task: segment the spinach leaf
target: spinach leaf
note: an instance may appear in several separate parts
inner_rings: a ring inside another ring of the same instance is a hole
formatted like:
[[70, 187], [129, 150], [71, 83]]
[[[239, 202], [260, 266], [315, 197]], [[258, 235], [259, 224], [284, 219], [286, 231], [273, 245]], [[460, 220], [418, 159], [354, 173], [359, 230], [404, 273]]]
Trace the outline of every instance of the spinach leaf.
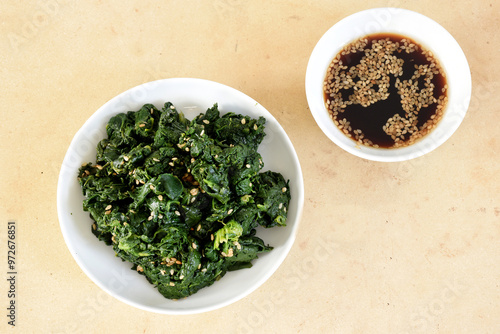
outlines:
[[110, 119], [106, 128], [107, 136], [97, 144], [96, 162], [83, 165], [79, 170], [78, 179], [84, 195], [83, 208], [93, 220], [92, 233], [100, 240], [111, 246], [118, 257], [133, 264], [132, 268], [154, 285], [163, 296], [172, 299], [184, 298], [221, 279], [226, 272], [250, 267], [259, 254], [273, 250], [256, 235], [256, 227], [285, 226], [290, 197], [289, 184], [281, 174], [269, 171], [261, 172], [263, 161], [257, 150], [265, 135], [263, 117], [256, 119], [230, 112], [221, 116], [217, 104], [190, 121], [168, 101], [160, 110], [151, 104], [144, 105], [140, 110], [117, 114]]

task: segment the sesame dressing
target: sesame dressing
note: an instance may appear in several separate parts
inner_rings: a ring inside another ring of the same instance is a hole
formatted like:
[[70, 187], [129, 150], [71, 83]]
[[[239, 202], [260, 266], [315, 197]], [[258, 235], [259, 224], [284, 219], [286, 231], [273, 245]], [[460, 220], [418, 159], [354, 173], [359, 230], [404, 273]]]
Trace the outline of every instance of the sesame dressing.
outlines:
[[359, 144], [379, 148], [395, 148], [411, 145], [431, 131], [442, 118], [447, 101], [447, 88], [445, 72], [433, 54], [407, 37], [386, 33], [366, 36], [345, 46], [333, 60], [328, 68], [323, 86], [325, 105], [329, 112], [329, 116], [341, 131]]

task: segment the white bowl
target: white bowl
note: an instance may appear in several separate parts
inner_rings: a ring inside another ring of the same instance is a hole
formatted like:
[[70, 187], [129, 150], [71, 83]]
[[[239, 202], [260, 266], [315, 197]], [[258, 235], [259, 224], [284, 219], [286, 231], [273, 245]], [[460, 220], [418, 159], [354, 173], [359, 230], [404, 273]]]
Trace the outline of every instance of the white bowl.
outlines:
[[[465, 55], [455, 39], [439, 24], [427, 17], [415, 12], [398, 8], [375, 8], [356, 13], [341, 20], [327, 31], [321, 38], [313, 50], [308, 63], [305, 83], [307, 100], [312, 114], [321, 130], [335, 143], [343, 149], [355, 155], [366, 159], [378, 161], [403, 161], [421, 156], [433, 150], [445, 142], [456, 131], [463, 119], [469, 106], [471, 91], [471, 75]], [[345, 45], [357, 39], [371, 34], [385, 32], [408, 36], [427, 49], [433, 52], [442, 65], [446, 74], [448, 87], [448, 101], [443, 117], [436, 128], [416, 143], [407, 147], [386, 149], [369, 147], [357, 144], [341, 132], [329, 117], [328, 112], [324, 104], [323, 89], [323, 84], [327, 69], [333, 59]]]
[[[115, 97], [96, 111], [76, 134], [70, 145], [63, 162], [58, 181], [57, 196], [58, 215], [63, 236], [72, 255], [84, 272], [100, 287], [114, 297], [128, 304], [144, 310], [167, 314], [191, 314], [213, 310], [227, 305], [244, 297], [259, 287], [276, 271], [287, 255], [294, 241], [302, 211], [304, 196], [303, 178], [298, 158], [290, 140], [283, 129], [273, 116], [262, 106], [250, 97], [234, 89], [218, 83], [199, 79], [177, 78], [156, 81], [137, 86]], [[228, 273], [220, 280], [185, 299], [175, 301], [164, 298], [144, 277], [131, 270], [131, 264], [116, 257], [113, 249], [97, 239], [91, 232], [91, 220], [88, 213], [82, 210], [83, 195], [77, 179], [77, 172], [82, 163], [95, 161], [97, 143], [106, 136], [105, 127], [109, 118], [118, 113], [140, 109], [144, 103], [151, 103], [160, 108], [167, 100], [171, 102], [190, 119], [217, 103], [222, 113], [233, 112], [254, 117], [264, 116], [266, 120], [266, 136], [259, 149], [264, 161], [265, 168], [282, 173], [285, 178], [290, 180], [291, 200], [288, 213], [287, 226], [258, 230], [257, 235], [274, 248], [271, 252], [263, 254], [253, 261], [253, 267]]]

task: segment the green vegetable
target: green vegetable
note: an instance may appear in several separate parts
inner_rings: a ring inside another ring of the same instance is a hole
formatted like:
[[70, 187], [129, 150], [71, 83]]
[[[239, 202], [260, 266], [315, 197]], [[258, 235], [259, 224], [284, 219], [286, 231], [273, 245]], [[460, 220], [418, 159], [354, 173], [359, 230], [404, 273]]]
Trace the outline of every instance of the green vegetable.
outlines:
[[165, 298], [176, 299], [186, 297], [220, 279], [228, 271], [251, 267], [251, 261], [257, 258], [259, 253], [272, 251], [255, 233], [258, 226], [269, 227], [285, 225], [290, 197], [289, 186], [281, 174], [271, 171], [261, 172], [263, 161], [257, 150], [265, 135], [263, 117], [256, 119], [232, 113], [220, 115], [217, 104], [189, 122], [169, 101], [161, 110], [148, 103], [139, 110], [119, 114], [111, 118], [107, 126], [107, 137], [99, 142], [95, 164], [89, 163], [80, 168], [78, 177], [85, 198], [82, 206], [94, 220], [92, 231], [96, 237], [112, 246], [117, 256], [133, 264], [133, 269], [144, 275]]

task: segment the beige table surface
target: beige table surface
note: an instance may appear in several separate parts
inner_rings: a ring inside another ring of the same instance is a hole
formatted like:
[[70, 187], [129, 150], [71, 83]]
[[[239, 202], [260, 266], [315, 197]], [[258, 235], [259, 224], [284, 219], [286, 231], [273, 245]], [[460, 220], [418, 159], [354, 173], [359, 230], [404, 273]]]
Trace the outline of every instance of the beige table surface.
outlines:
[[[253, 1], [224, 0], [206, 1], [43, 1], [5, 2], [0, 3], [0, 157], [0, 259], [1, 277], [7, 276], [7, 221], [17, 222], [17, 316], [15, 329], [7, 325], [8, 289], [6, 277], [0, 284], [0, 332], [114, 333], [500, 333], [500, 155], [499, 124], [500, 120], [500, 38], [500, 2], [493, 0], [469, 1]], [[245, 92], [266, 107], [279, 120], [294, 144], [303, 168], [306, 205], [295, 245], [278, 271], [254, 293], [230, 306], [204, 314], [188, 316], [159, 315], [136, 309], [108, 296], [83, 273], [68, 251], [59, 227], [56, 204], [56, 185], [62, 159], [74, 134], [99, 107], [119, 93], [144, 82], [169, 77], [196, 77], [217, 81]], [[461, 127], [443, 146], [423, 157], [403, 163], [376, 163], [354, 157], [333, 144], [319, 129], [308, 109], [304, 85], [306, 67], [312, 48], [326, 30], [341, 19], [360, 10], [391, 5], [418, 11], [442, 24], [459, 42], [469, 61], [473, 82], [471, 106]]]

